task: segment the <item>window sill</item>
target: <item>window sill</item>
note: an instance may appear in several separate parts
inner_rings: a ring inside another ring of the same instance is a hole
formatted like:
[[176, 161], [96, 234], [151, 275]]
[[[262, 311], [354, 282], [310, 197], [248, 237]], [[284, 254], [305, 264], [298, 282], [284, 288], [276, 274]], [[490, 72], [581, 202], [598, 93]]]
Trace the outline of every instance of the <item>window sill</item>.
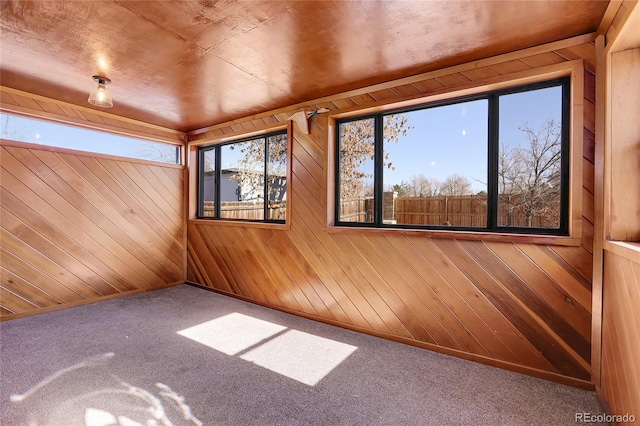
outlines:
[[605, 241], [604, 246], [605, 250], [616, 254], [625, 258], [635, 263], [640, 263], [640, 242], [609, 241]]
[[533, 234], [520, 234], [485, 232], [481, 232], [434, 230], [430, 230], [386, 228], [346, 227], [329, 226], [325, 231], [330, 234], [336, 233], [376, 235], [382, 236], [389, 235], [399, 235], [441, 239], [451, 239], [477, 241], [486, 241], [536, 244], [547, 245], [579, 247], [582, 243], [582, 239], [568, 236], [543, 235]]
[[290, 230], [290, 223], [273, 223], [263, 222], [241, 221], [218, 219], [204, 219], [192, 218], [188, 220], [189, 224], [213, 226], [232, 227], [253, 228], [260, 229], [283, 230]]

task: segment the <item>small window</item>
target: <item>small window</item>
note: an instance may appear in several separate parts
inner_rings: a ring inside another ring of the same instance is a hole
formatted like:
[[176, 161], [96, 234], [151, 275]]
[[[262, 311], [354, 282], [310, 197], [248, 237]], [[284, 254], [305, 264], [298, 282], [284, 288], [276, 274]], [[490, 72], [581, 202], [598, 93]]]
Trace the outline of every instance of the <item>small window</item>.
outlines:
[[88, 152], [176, 164], [180, 164], [180, 147], [176, 145], [117, 135], [110, 133], [84, 128], [71, 126], [4, 113], [0, 113], [1, 135], [2, 139], [77, 150]]
[[564, 235], [568, 234], [569, 79], [560, 79], [539, 84], [368, 116], [342, 120], [337, 123], [336, 194], [336, 225], [487, 231]]
[[199, 148], [199, 184], [198, 217], [280, 223], [285, 223], [286, 212], [288, 141], [286, 132], [278, 132], [255, 138], [250, 138]]

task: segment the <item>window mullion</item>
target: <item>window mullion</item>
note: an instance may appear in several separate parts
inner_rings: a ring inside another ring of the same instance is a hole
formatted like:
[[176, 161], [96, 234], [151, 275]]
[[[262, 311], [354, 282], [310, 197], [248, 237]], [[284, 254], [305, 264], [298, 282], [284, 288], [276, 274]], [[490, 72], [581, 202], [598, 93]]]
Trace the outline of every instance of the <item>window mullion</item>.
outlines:
[[374, 223], [377, 227], [383, 224], [383, 191], [384, 155], [384, 130], [383, 125], [384, 119], [384, 115], [377, 115], [375, 118], [374, 154]]
[[338, 129], [336, 133], [336, 145], [335, 152], [334, 163], [336, 167], [335, 177], [334, 206], [334, 219], [335, 223], [341, 222], [340, 213], [341, 199], [343, 195], [340, 190], [341, 186], [341, 157], [342, 141], [340, 135], [340, 123], [335, 127]]
[[499, 105], [498, 96], [494, 95], [488, 97], [488, 159], [487, 196], [487, 228], [494, 230], [497, 228], [498, 204], [499, 197], [498, 190], [499, 183], [498, 179], [499, 165]]
[[204, 217], [204, 175], [205, 177], [204, 163], [205, 151], [201, 149], [198, 149], [198, 196], [197, 217]]
[[561, 167], [560, 218], [560, 228], [561, 232], [568, 233], [569, 227], [569, 195], [564, 192], [569, 192], [570, 184], [569, 164], [570, 156], [570, 126], [567, 124], [570, 123], [570, 106], [571, 102], [569, 82], [562, 83], [562, 111], [561, 134]]
[[265, 221], [269, 220], [268, 215], [268, 175], [269, 153], [269, 137], [265, 137], [265, 143], [264, 166], [264, 176], [263, 199], [264, 203], [263, 210], [263, 217]]
[[215, 149], [215, 193], [214, 197], [215, 201], [214, 205], [215, 209], [215, 216], [213, 217], [220, 218], [221, 216], [221, 182], [222, 178], [221, 173], [222, 173], [221, 168], [222, 161], [221, 160], [221, 146], [217, 145], [214, 149]]

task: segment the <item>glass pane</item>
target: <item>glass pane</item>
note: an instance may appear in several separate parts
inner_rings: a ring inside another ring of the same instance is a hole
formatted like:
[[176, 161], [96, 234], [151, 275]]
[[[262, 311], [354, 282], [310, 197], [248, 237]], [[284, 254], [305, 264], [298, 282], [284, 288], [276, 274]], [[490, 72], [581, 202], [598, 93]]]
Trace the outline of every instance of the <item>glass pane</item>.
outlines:
[[500, 106], [498, 191], [499, 195], [498, 216], [498, 226], [545, 228], [560, 228], [561, 166], [562, 87], [548, 88], [500, 96]]
[[269, 156], [267, 164], [268, 170], [267, 188], [268, 200], [268, 220], [279, 220], [284, 221], [286, 217], [286, 200], [287, 178], [287, 134], [282, 134], [268, 137], [268, 154]]
[[203, 161], [202, 182], [203, 187], [202, 192], [202, 211], [201, 213], [203, 217], [215, 217], [215, 163], [215, 150], [211, 149], [212, 150], [202, 151], [201, 153]]
[[359, 120], [339, 124], [339, 133], [340, 148], [339, 157], [339, 221], [346, 222], [363, 222], [370, 223], [374, 221], [374, 150], [374, 118]]
[[220, 190], [221, 218], [253, 220], [264, 220], [264, 185], [265, 173], [264, 169], [265, 139], [261, 138], [248, 141], [221, 146], [221, 175]]
[[488, 100], [478, 100], [468, 102], [385, 116], [384, 127], [383, 222], [389, 224], [470, 227], [487, 227], [487, 198]]
[[7, 114], [0, 112], [1, 138], [9, 140], [83, 151], [111, 155], [176, 164], [180, 163], [178, 146], [169, 144], [132, 138], [84, 128], [70, 126]]

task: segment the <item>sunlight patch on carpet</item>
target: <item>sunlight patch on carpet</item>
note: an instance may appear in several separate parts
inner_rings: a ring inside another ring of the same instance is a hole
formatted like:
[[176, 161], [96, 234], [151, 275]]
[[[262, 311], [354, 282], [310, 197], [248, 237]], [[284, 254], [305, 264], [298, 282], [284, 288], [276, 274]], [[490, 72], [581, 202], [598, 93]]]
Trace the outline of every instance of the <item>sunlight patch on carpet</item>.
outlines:
[[202, 323], [176, 332], [180, 335], [186, 337], [211, 348], [219, 351], [228, 355], [235, 355], [282, 331], [286, 329], [285, 327], [238, 313], [232, 313], [213, 320]]
[[238, 313], [233, 313], [178, 331], [178, 334], [230, 356], [234, 356], [309, 386], [314, 386], [319, 382], [351, 355], [357, 347], [293, 329]]
[[313, 335], [296, 330], [290, 330], [240, 356], [240, 358], [310, 386], [314, 386], [355, 351], [357, 347]]

